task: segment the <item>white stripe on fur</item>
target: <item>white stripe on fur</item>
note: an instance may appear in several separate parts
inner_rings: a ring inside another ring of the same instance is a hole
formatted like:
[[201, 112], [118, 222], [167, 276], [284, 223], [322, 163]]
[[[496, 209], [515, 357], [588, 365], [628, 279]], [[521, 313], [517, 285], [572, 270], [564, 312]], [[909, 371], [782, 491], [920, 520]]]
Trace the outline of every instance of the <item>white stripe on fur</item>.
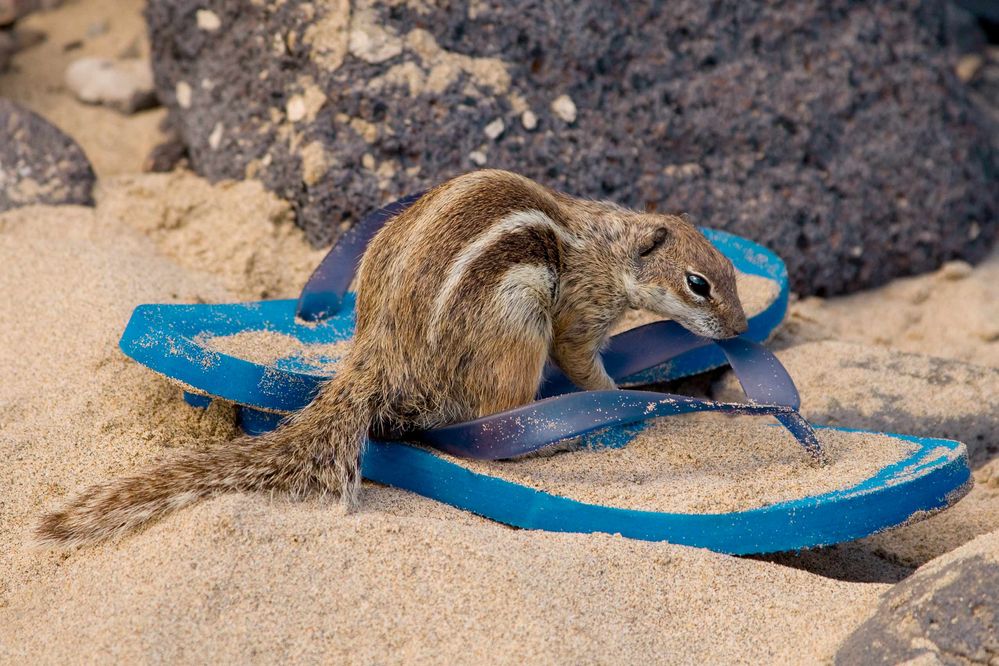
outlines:
[[534, 209], [511, 213], [488, 228], [459, 253], [448, 272], [435, 299], [427, 333], [432, 344], [436, 341], [439, 327], [451, 297], [463, 280], [470, 265], [493, 245], [509, 235], [525, 229], [534, 228], [550, 229], [563, 241], [573, 245], [578, 243], [567, 231], [555, 223], [549, 216], [538, 210]]

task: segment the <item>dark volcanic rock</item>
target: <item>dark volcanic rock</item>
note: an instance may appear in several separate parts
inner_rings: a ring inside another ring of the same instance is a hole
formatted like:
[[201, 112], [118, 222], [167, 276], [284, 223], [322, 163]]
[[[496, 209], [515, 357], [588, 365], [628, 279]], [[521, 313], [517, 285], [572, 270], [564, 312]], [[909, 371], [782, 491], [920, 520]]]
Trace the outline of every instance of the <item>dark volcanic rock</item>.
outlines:
[[186, 157], [187, 153], [186, 145], [175, 135], [170, 135], [167, 139], [153, 147], [143, 164], [143, 171], [158, 173], [168, 172], [179, 166]]
[[211, 178], [260, 177], [272, 190], [295, 203], [299, 221], [314, 242], [327, 243], [348, 223], [377, 204], [482, 165], [512, 169], [574, 194], [615, 200], [634, 207], [690, 212], [696, 221], [750, 236], [777, 250], [788, 262], [796, 290], [828, 295], [880, 283], [896, 275], [925, 271], [950, 258], [981, 259], [996, 237], [999, 200], [995, 128], [971, 102], [955, 74], [943, 4], [900, 0], [876, 3], [801, 1], [774, 6], [767, 2], [629, 2], [626, 11], [598, 1], [428, 3], [333, 0], [248, 3], [238, 0], [150, 0], [147, 10], [159, 98], [170, 105], [195, 170]]
[[7, 100], [0, 99], [0, 211], [32, 204], [92, 204], [92, 192], [95, 176], [87, 157], [73, 140], [40, 116]]
[[968, 544], [959, 550], [923, 567], [907, 580], [894, 586], [883, 598], [877, 612], [844, 641], [835, 658], [835, 663], [845, 665], [918, 663], [969, 664], [993, 664], [999, 661], [999, 561], [999, 533], [991, 533]]

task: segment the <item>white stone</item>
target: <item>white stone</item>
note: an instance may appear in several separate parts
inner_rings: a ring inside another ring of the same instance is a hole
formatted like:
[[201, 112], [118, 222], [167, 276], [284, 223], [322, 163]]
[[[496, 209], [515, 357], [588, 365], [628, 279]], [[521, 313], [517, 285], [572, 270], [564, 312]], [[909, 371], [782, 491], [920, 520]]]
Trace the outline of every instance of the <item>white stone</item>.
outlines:
[[501, 118], [497, 118], [485, 126], [484, 131], [487, 137], [492, 140], [498, 139], [503, 133], [505, 129], [505, 123]]
[[944, 264], [941, 268], [939, 272], [940, 277], [946, 280], [961, 280], [967, 278], [972, 274], [973, 268], [969, 263], [961, 260], [953, 260]]
[[974, 54], [970, 54], [960, 58], [955, 66], [955, 73], [962, 82], [968, 82], [975, 76], [984, 63], [984, 59], [980, 55]]
[[538, 122], [537, 116], [530, 110], [525, 110], [521, 116], [521, 123], [524, 128], [529, 131], [532, 131], [537, 128]]
[[302, 181], [308, 186], [312, 186], [318, 183], [329, 167], [329, 162], [326, 156], [324, 147], [320, 141], [313, 141], [304, 147], [300, 152], [302, 164]]
[[567, 95], [561, 95], [552, 102], [551, 107], [552, 112], [558, 117], [569, 124], [574, 123], [577, 117], [577, 108], [573, 100]]
[[399, 38], [375, 25], [367, 25], [364, 30], [352, 30], [349, 35], [349, 50], [352, 55], [370, 63], [377, 64], [390, 59], [402, 53], [402, 44]]
[[184, 109], [190, 109], [192, 102], [192, 98], [193, 92], [191, 87], [186, 81], [179, 81], [175, 87], [175, 94], [176, 100], [179, 106]]
[[72, 62], [65, 71], [65, 84], [75, 95], [81, 101], [92, 104], [100, 104], [112, 107], [124, 113], [129, 113], [156, 105], [152, 73], [148, 61], [136, 59], [119, 60], [95, 57], [84, 57]]
[[487, 158], [485, 154], [481, 151], [477, 150], [469, 153], [468, 158], [475, 164], [479, 166], [483, 166], [486, 164]]
[[288, 101], [286, 105], [286, 113], [289, 121], [294, 122], [298, 122], [305, 118], [307, 110], [304, 98], [299, 95], [293, 95]]
[[208, 139], [209, 145], [212, 150], [216, 150], [220, 145], [224, 130], [224, 124], [218, 121], [214, 127]]
[[206, 31], [213, 32], [218, 30], [221, 26], [221, 21], [217, 14], [210, 10], [202, 9], [196, 12], [196, 20], [198, 28]]

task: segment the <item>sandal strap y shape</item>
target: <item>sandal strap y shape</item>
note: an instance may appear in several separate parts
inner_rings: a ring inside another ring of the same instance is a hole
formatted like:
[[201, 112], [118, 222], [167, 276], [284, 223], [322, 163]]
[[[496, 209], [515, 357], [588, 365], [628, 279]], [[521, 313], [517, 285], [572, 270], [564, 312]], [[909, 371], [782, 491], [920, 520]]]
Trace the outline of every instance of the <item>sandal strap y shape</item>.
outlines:
[[812, 428], [798, 413], [798, 392], [787, 372], [773, 354], [760, 345], [744, 340], [735, 339], [720, 342], [749, 399], [749, 403], [727, 403], [657, 392], [626, 390], [576, 392], [542, 400], [517, 408], [471, 421], [422, 432], [406, 434], [407, 438], [423, 442], [449, 454], [467, 458], [493, 460], [515, 457], [536, 451], [564, 439], [575, 437], [606, 427], [644, 421], [651, 418], [692, 412], [717, 411], [734, 414], [774, 416], [795, 438], [815, 461], [823, 460], [822, 447]]

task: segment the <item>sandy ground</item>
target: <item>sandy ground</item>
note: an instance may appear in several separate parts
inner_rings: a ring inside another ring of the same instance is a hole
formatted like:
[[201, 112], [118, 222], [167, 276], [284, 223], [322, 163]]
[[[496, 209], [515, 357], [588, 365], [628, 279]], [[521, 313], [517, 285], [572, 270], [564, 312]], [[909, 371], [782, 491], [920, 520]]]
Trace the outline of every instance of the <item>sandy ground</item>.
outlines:
[[783, 329], [774, 342], [777, 347], [813, 340], [831, 339], [853, 341], [939, 357], [956, 359], [990, 367], [999, 367], [999, 253], [995, 253], [975, 268], [962, 261], [949, 262], [933, 274], [899, 279], [879, 289], [832, 299], [806, 298], [793, 303]]
[[[15, 57], [15, 71], [0, 77], [0, 93], [29, 105], [76, 137], [93, 161], [101, 179], [95, 208], [35, 207], [0, 214], [0, 312], [0, 412], [0, 611], [0, 661], [12, 663], [103, 661], [177, 661], [524, 662], [812, 663], [830, 660], [840, 642], [872, 613], [890, 584], [975, 537], [999, 529], [999, 480], [994, 460], [984, 460], [976, 473], [979, 483], [962, 504], [928, 521], [857, 543], [805, 553], [750, 559], [605, 535], [561, 535], [512, 529], [401, 491], [366, 484], [361, 511], [347, 516], [317, 500], [297, 503], [256, 495], [227, 496], [195, 506], [115, 543], [64, 552], [35, 547], [29, 534], [39, 515], [90, 483], [134, 469], [173, 448], [206, 446], [229, 439], [235, 432], [232, 409], [218, 403], [204, 413], [185, 406], [178, 388], [121, 355], [116, 343], [133, 307], [144, 302], [211, 302], [294, 295], [320, 256], [291, 224], [289, 207], [252, 182], [211, 185], [188, 173], [137, 174], [147, 150], [159, 140], [159, 109], [126, 118], [104, 108], [81, 106], [61, 88], [62, 69], [76, 54], [116, 55], [123, 49], [145, 50], [138, 1], [69, 1], [58, 11], [31, 17], [25, 24], [50, 34], [48, 41]], [[875, 353], [898, 349], [999, 368], [998, 257], [974, 269], [959, 265], [844, 299], [798, 301], [775, 344], [788, 351], [817, 340], [853, 342]], [[938, 398], [931, 381], [913, 383], [909, 392], [928, 403]], [[836, 396], [877, 425], [855, 394], [845, 390]], [[935, 427], [934, 414], [912, 413], [909, 425]], [[817, 371], [808, 390], [828, 394], [833, 390]], [[88, 27], [104, 19], [109, 30], [87, 39]]]

